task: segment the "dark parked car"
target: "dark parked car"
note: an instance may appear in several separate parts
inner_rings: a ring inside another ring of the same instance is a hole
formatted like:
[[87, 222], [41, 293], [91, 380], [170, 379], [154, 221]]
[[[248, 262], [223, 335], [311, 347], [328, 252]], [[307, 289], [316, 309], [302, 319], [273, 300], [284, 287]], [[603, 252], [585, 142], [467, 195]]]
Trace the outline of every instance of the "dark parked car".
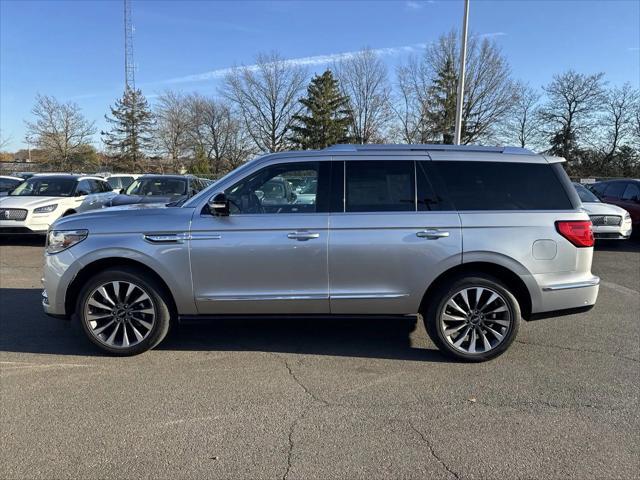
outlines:
[[598, 195], [602, 201], [622, 207], [630, 213], [634, 232], [638, 233], [640, 230], [640, 180], [636, 179], [621, 179], [617, 180], [609, 180], [596, 183], [590, 186], [590, 189]]
[[138, 178], [128, 187], [124, 190], [112, 200], [111, 206], [146, 203], [177, 204], [190, 198], [202, 190], [205, 186], [203, 182], [198, 178], [192, 176], [174, 175], [145, 175]]

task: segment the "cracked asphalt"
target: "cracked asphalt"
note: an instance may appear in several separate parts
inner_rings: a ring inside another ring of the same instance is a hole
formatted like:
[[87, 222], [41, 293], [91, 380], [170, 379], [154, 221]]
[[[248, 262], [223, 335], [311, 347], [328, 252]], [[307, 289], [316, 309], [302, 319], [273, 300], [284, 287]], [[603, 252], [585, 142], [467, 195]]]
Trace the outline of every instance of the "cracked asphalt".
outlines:
[[239, 320], [178, 327], [157, 349], [132, 359], [103, 356], [84, 338], [78, 325], [45, 317], [40, 306], [41, 245], [36, 241], [4, 241], [0, 246], [0, 478], [44, 478], [190, 478], [374, 479], [378, 478], [487, 479], [522, 478], [637, 479], [640, 471], [640, 364], [640, 243], [622, 242], [599, 245], [592, 270], [603, 279], [598, 303], [590, 313], [522, 324], [517, 341], [505, 355], [483, 365], [455, 363], [441, 357], [427, 337], [422, 324], [410, 319], [304, 320]]

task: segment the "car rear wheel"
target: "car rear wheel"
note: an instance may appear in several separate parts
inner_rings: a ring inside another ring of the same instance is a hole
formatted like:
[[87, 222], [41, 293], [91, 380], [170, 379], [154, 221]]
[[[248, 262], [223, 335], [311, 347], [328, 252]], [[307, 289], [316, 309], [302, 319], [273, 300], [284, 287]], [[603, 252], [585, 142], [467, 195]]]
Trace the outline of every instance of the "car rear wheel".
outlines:
[[484, 274], [474, 274], [470, 276], [459, 277], [441, 288], [432, 296], [423, 314], [426, 329], [430, 337], [442, 352], [453, 358], [474, 362], [489, 360], [503, 353], [509, 347], [516, 337], [521, 317], [520, 307], [515, 297], [500, 280]]
[[83, 288], [79, 297], [76, 312], [80, 319], [83, 329], [90, 340], [104, 350], [116, 355], [127, 356], [141, 353], [154, 347], [163, 340], [168, 331], [171, 319], [170, 304], [163, 287], [153, 278], [144, 272], [133, 269], [120, 268], [106, 270], [91, 278]]

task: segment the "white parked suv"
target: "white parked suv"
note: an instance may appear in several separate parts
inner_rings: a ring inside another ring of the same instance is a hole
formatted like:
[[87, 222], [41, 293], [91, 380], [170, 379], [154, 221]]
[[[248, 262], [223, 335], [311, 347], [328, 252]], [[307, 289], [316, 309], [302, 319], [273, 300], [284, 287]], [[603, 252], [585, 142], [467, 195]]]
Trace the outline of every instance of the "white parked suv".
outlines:
[[593, 234], [596, 239], [629, 239], [632, 233], [632, 220], [629, 212], [619, 206], [603, 202], [591, 191], [584, 186], [578, 183], [573, 184], [582, 202], [583, 207], [588, 214], [592, 223]]
[[61, 217], [102, 207], [108, 204], [115, 195], [108, 183], [101, 178], [86, 176], [66, 174], [51, 174], [47, 175], [36, 175], [25, 181], [8, 195], [0, 198], [0, 234], [45, 234], [53, 222]]

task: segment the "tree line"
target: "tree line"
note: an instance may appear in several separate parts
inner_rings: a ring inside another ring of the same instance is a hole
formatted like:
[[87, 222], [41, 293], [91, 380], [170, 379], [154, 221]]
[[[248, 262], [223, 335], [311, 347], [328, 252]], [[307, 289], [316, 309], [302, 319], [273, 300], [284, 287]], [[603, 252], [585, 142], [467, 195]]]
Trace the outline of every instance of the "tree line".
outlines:
[[[453, 30], [427, 47], [420, 55], [412, 55], [395, 69], [393, 80], [383, 60], [368, 48], [335, 62], [321, 74], [310, 77], [307, 69], [274, 53], [258, 54], [255, 65], [235, 67], [226, 75], [215, 97], [167, 90], [150, 106], [140, 89], [127, 89], [105, 116], [109, 129], [100, 133], [104, 149], [102, 167], [125, 171], [154, 171], [159, 158], [175, 172], [185, 167], [196, 173], [220, 176], [257, 154], [292, 149], [319, 149], [338, 143], [449, 143], [453, 142], [459, 59], [459, 35]], [[610, 86], [602, 73], [581, 73], [570, 70], [555, 75], [541, 90], [513, 78], [509, 63], [494, 40], [473, 36], [469, 39], [461, 135], [462, 143], [515, 145], [566, 158], [570, 175], [617, 176], [640, 176], [640, 92], [629, 84]], [[32, 120], [26, 122], [28, 142], [40, 149], [51, 167], [63, 170], [79, 170], [97, 162], [98, 156], [90, 141], [97, 132], [94, 122], [86, 120], [77, 104], [60, 102], [45, 95], [36, 97]]]

